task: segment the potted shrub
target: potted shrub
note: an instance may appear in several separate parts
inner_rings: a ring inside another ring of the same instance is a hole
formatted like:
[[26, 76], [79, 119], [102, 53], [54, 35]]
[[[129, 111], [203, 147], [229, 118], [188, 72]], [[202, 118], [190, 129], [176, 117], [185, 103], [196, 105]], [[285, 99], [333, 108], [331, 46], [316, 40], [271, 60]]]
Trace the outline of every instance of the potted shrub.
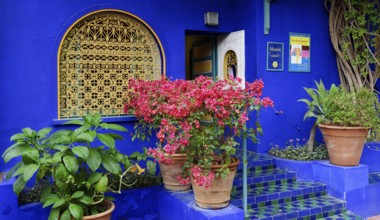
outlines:
[[[258, 110], [262, 107], [273, 106], [273, 102], [268, 98], [261, 99], [264, 84], [260, 79], [252, 83], [247, 83], [245, 88], [241, 87], [239, 79], [223, 80], [214, 82], [207, 77], [201, 76], [192, 81], [180, 80], [171, 81], [167, 79], [156, 81], [131, 81], [131, 89], [128, 95], [129, 100], [126, 105], [125, 112], [134, 113], [139, 120], [136, 126], [136, 137], [145, 138], [145, 134], [151, 134], [151, 130], [155, 128], [158, 142], [156, 148], [150, 148], [148, 152], [160, 162], [172, 161], [170, 155], [180, 152], [186, 152], [186, 162], [181, 162], [182, 172], [179, 176], [179, 169], [175, 174], [179, 182], [186, 185], [191, 181], [195, 192], [195, 196], [198, 206], [205, 208], [221, 208], [227, 206], [229, 202], [232, 183], [239, 161], [234, 155], [238, 144], [237, 137], [249, 136], [256, 140], [257, 135], [262, 130], [257, 122], [257, 128], [247, 129], [246, 122], [250, 111]], [[206, 203], [202, 198], [216, 199], [215, 193], [210, 196], [209, 192], [216, 192], [213, 187], [224, 186], [230, 189], [223, 190], [223, 198]], [[207, 195], [202, 196], [203, 192]]]
[[[15, 158], [22, 159], [7, 174], [17, 178], [13, 186], [14, 192], [18, 195], [29, 181], [35, 176], [35, 185], [43, 185], [43, 189], [40, 200], [44, 207], [52, 206], [49, 219], [98, 219], [95, 217], [102, 217], [102, 219], [109, 219], [114, 207], [110, 197], [105, 196], [105, 192], [110, 191], [120, 192], [121, 182], [127, 172], [138, 171], [144, 171], [136, 164], [132, 164], [130, 157], [119, 152], [115, 146], [115, 139], [123, 139], [120, 135], [108, 131], [127, 131], [124, 127], [114, 124], [101, 123], [100, 114], [88, 114], [81, 120], [73, 120], [67, 123], [72, 126], [79, 125], [75, 130], [66, 129], [58, 130], [51, 134], [51, 128], [46, 128], [36, 131], [29, 128], [22, 129], [22, 133], [15, 134], [11, 138], [15, 143], [6, 150], [3, 155], [4, 161], [7, 162]], [[144, 158], [136, 152], [134, 155], [140, 159]]]
[[155, 147], [149, 148], [148, 153], [158, 161], [165, 188], [171, 191], [184, 191], [190, 189], [190, 184], [180, 184], [181, 179], [180, 175], [182, 167], [186, 160], [186, 156], [184, 152], [185, 147], [189, 145], [189, 133], [194, 124], [190, 116], [197, 108], [197, 103], [192, 102], [189, 97], [194, 96], [194, 85], [191, 81], [181, 80], [171, 81], [165, 78], [153, 81], [135, 80], [133, 79], [129, 81], [129, 90], [124, 108], [124, 112], [128, 114], [133, 114], [137, 117], [138, 121], [135, 126], [135, 132], [133, 139], [138, 138], [143, 140], [148, 139], [153, 133], [156, 134], [157, 142]]
[[317, 123], [323, 135], [329, 155], [330, 163], [342, 166], [354, 166], [359, 164], [364, 144], [368, 136], [371, 129], [378, 130], [380, 123], [378, 110], [379, 106], [377, 95], [370, 90], [365, 88], [361, 88], [357, 91], [348, 91], [343, 88], [333, 85], [327, 91], [321, 80], [319, 83], [316, 82], [317, 89], [311, 88], [305, 88], [312, 100], [303, 99], [301, 100], [307, 104], [308, 110], [305, 115], [305, 118], [314, 117], [317, 119]]

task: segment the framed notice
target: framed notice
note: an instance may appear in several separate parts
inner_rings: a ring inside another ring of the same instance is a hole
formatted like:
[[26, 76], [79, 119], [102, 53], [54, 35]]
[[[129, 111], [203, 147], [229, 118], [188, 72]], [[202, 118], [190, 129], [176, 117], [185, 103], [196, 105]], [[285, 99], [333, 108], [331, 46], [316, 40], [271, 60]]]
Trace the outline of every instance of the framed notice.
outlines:
[[310, 65], [311, 61], [310, 56], [310, 47], [311, 39], [310, 34], [293, 33], [289, 33], [289, 72], [310, 72]]
[[283, 71], [284, 69], [284, 44], [279, 42], [267, 42], [267, 62], [266, 67], [267, 71]]

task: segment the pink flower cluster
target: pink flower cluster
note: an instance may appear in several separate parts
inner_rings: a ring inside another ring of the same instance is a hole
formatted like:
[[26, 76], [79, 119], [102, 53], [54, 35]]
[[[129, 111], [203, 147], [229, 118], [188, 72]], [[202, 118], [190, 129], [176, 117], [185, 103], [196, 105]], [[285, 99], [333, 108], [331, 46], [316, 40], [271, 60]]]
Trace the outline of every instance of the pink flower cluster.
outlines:
[[201, 168], [200, 167], [195, 165], [191, 169], [191, 173], [193, 180], [198, 186], [202, 186], [206, 189], [210, 186], [215, 177], [215, 175], [212, 171], [208, 172], [208, 175], [204, 175]]
[[[133, 114], [138, 118], [140, 123], [150, 124], [150, 128], [155, 130], [158, 142], [156, 148], [149, 148], [148, 154], [152, 156], [157, 160], [161, 162], [169, 163], [171, 154], [185, 151], [189, 147], [198, 147], [199, 143], [190, 143], [193, 131], [201, 127], [200, 120], [203, 120], [205, 116], [210, 116], [222, 130], [226, 126], [232, 131], [234, 136], [239, 136], [249, 118], [249, 112], [252, 110], [258, 110], [262, 107], [273, 107], [273, 102], [269, 97], [261, 98], [264, 85], [263, 80], [257, 80], [252, 83], [246, 83], [244, 88], [240, 85], [241, 79], [222, 80], [214, 82], [211, 78], [200, 76], [191, 81], [185, 80], [171, 80], [164, 78], [154, 81], [130, 80], [129, 85], [129, 90], [123, 112]], [[204, 166], [195, 166], [189, 171], [197, 184], [208, 187], [214, 178], [214, 173], [208, 170], [204, 170]], [[184, 183], [189, 180], [185, 177], [178, 180]]]

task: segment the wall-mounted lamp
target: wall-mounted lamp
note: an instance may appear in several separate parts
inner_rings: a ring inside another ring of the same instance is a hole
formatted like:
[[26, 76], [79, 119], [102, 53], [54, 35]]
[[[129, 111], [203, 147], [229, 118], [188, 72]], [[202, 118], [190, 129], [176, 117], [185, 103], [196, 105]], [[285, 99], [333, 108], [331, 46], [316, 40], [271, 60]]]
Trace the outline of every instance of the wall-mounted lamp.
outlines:
[[218, 21], [218, 12], [208, 12], [204, 14], [205, 25], [210, 26], [218, 26], [219, 22]]

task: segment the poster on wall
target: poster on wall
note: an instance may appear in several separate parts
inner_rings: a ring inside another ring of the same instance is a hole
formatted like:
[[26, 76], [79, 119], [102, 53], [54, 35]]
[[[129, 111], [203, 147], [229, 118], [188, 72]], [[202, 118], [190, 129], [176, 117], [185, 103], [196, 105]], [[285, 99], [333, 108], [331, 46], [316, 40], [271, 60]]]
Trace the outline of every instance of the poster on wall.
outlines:
[[310, 72], [310, 41], [311, 39], [310, 34], [294, 33], [289, 33], [289, 72]]
[[267, 42], [267, 65], [266, 67], [267, 71], [283, 71], [284, 69], [284, 44], [279, 42]]

